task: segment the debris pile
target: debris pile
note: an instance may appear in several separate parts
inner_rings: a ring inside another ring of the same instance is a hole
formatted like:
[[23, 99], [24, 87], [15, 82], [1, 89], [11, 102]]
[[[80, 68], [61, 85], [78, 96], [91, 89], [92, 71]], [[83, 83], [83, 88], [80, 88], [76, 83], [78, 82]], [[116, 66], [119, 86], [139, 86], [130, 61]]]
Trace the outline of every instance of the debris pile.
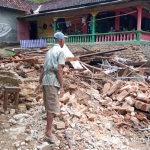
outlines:
[[[150, 109], [150, 96], [149, 83], [145, 82], [145, 77], [138, 68], [131, 67], [124, 63], [124, 60], [116, 59], [116, 57], [112, 56], [107, 59], [105, 55], [101, 57], [105, 63], [98, 64], [94, 66], [86, 63], [85, 57], [93, 56], [96, 54], [81, 55], [80, 62], [84, 69], [73, 69], [68, 62], [63, 70], [64, 74], [64, 84], [65, 94], [60, 100], [61, 114], [55, 117], [54, 123], [54, 127], [57, 131], [55, 133], [59, 140], [58, 142], [49, 144], [42, 141], [44, 135], [46, 124], [46, 117], [45, 110], [43, 105], [42, 92], [34, 93], [34, 90], [38, 84], [38, 81], [40, 70], [41, 55], [44, 59], [45, 49], [44, 52], [29, 52], [25, 54], [19, 53], [10, 59], [6, 58], [0, 64], [0, 69], [4, 72], [10, 71], [15, 74], [13, 77], [17, 82], [21, 90], [19, 97], [19, 109], [8, 108], [7, 117], [1, 108], [0, 110], [0, 132], [6, 133], [0, 138], [2, 149], [10, 145], [14, 148], [21, 149], [38, 149], [43, 150], [50, 147], [53, 149], [72, 149], [76, 150], [91, 149], [121, 149], [135, 149], [138, 143], [138, 148], [148, 148], [149, 142], [148, 140], [150, 135], [149, 117]], [[13, 96], [9, 96], [9, 105], [13, 106]], [[10, 136], [10, 141], [7, 142], [3, 140], [5, 135]], [[28, 54], [30, 54], [29, 58], [34, 55], [35, 59], [26, 59]], [[7, 85], [13, 85], [10, 80]], [[139, 142], [141, 138], [145, 140]], [[3, 100], [0, 104], [2, 106]], [[74, 59], [70, 59], [71, 62]], [[24, 136], [19, 139], [19, 137]]]

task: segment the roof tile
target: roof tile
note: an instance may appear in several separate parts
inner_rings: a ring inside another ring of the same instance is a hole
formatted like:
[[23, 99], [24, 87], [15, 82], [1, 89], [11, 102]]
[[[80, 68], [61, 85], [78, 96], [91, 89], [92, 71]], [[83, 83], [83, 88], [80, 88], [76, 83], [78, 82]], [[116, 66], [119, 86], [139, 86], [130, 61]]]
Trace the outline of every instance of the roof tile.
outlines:
[[81, 6], [85, 6], [94, 4], [103, 3], [110, 2], [119, 1], [117, 0], [51, 0], [48, 2], [43, 3], [41, 8], [40, 11], [40, 12], [45, 11], [50, 11], [64, 9], [77, 7]]
[[23, 11], [29, 11], [31, 9], [35, 10], [38, 6], [38, 4], [32, 3], [26, 0], [0, 0], [0, 7], [10, 8], [13, 9]]

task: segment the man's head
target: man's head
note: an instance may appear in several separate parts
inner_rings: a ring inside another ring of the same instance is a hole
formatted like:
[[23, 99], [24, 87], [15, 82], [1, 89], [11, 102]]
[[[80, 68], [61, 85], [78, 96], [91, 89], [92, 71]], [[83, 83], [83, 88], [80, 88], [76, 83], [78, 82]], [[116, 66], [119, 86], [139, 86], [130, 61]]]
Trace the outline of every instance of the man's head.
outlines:
[[63, 47], [65, 42], [65, 38], [67, 38], [67, 36], [66, 36], [61, 32], [57, 32], [54, 34], [54, 38], [55, 42], [59, 44], [62, 49]]
[[111, 25], [110, 30], [113, 30], [113, 27]]

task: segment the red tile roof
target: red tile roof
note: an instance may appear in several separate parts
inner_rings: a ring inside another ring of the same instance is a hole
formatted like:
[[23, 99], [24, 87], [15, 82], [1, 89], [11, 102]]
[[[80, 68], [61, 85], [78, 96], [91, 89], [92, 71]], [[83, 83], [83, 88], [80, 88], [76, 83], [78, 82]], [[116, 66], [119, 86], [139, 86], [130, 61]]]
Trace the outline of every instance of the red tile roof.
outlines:
[[110, 2], [119, 1], [117, 0], [50, 0], [49, 2], [43, 3], [41, 8], [40, 11], [40, 12], [49, 11], [64, 9], [71, 8], [79, 7], [83, 6], [87, 6], [95, 4], [105, 3]]
[[38, 4], [32, 3], [26, 0], [0, 0], [0, 7], [10, 8], [13, 9], [23, 11], [29, 11], [31, 9], [35, 10], [38, 6]]

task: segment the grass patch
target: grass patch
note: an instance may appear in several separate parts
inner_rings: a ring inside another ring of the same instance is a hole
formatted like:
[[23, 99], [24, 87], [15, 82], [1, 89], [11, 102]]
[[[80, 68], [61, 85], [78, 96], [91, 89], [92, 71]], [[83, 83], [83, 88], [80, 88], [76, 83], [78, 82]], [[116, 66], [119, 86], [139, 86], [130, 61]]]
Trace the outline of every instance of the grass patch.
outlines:
[[15, 53], [10, 51], [6, 51], [8, 52], [5, 52], [4, 56], [9, 57], [11, 57], [15, 55]]

